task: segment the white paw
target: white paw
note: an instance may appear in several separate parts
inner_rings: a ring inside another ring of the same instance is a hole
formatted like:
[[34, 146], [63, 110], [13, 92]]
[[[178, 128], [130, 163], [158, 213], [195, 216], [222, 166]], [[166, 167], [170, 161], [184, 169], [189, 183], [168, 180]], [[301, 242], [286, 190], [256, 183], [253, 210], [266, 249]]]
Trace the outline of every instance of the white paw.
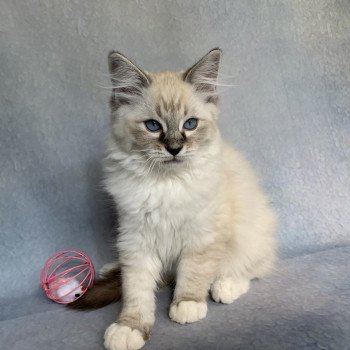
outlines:
[[240, 296], [248, 291], [250, 285], [250, 281], [248, 279], [244, 279], [236, 280], [232, 278], [220, 278], [213, 283], [211, 287], [211, 294], [214, 301], [219, 302], [226, 304], [229, 304], [240, 297]]
[[132, 329], [129, 327], [121, 324], [113, 323], [106, 329], [104, 336], [104, 345], [106, 349], [111, 350], [137, 350], [141, 348], [145, 343], [145, 342], [140, 331], [136, 329]]
[[103, 275], [111, 270], [112, 270], [117, 267], [118, 267], [118, 263], [116, 262], [109, 262], [111, 263], [106, 263], [106, 264], [102, 266], [98, 273], [99, 277], [103, 277]]
[[195, 322], [206, 317], [207, 311], [207, 303], [205, 302], [186, 301], [182, 301], [177, 304], [171, 305], [170, 309], [169, 316], [172, 320], [181, 324], [190, 323]]

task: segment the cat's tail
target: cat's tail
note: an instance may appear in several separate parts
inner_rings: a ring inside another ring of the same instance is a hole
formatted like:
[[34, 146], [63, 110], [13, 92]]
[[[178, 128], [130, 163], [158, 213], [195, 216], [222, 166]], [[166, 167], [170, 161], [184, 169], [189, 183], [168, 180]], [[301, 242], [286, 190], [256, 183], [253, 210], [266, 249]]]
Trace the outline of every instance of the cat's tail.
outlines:
[[101, 277], [95, 280], [93, 284], [86, 292], [82, 297], [71, 303], [67, 305], [70, 308], [80, 310], [98, 309], [112, 303], [114, 303], [121, 299], [121, 272], [119, 267], [115, 267], [103, 273]]

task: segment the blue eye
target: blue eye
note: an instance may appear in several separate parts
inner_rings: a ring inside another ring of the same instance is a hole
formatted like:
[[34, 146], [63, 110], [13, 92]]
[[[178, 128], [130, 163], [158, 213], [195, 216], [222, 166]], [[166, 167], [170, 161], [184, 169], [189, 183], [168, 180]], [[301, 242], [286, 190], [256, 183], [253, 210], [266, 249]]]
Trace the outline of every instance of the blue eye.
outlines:
[[160, 130], [161, 128], [161, 127], [160, 123], [155, 120], [148, 120], [144, 122], [146, 123], [145, 124], [148, 130], [152, 132], [156, 132]]
[[183, 125], [183, 128], [189, 130], [193, 130], [197, 127], [198, 123], [198, 119], [196, 118], [189, 118], [188, 121], [187, 119]]

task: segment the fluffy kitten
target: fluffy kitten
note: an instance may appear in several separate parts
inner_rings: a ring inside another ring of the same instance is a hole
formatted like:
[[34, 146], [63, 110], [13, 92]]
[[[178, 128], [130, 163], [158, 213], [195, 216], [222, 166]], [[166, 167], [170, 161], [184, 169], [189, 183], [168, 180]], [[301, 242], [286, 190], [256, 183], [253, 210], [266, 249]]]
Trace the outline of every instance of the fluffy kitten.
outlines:
[[275, 216], [258, 184], [256, 177], [245, 159], [222, 140], [217, 126], [218, 100], [216, 89], [221, 50], [213, 49], [198, 62], [186, 71], [178, 73], [170, 72], [152, 73], [144, 72], [118, 52], [111, 52], [109, 56], [110, 73], [113, 84], [111, 134], [104, 168], [106, 189], [114, 197], [119, 215], [119, 225], [117, 241], [118, 264], [104, 272], [103, 276], [85, 296], [72, 305], [78, 308], [98, 307], [117, 300], [122, 295], [123, 307], [117, 321], [108, 327], [105, 333], [105, 347], [110, 350], [140, 349], [149, 337], [155, 318], [155, 291], [158, 285], [169, 276], [174, 276], [176, 285], [169, 315], [171, 319], [182, 324], [197, 321], [206, 316], [208, 290], [216, 302], [231, 303], [249, 289], [251, 279], [262, 276], [271, 270], [275, 259]]

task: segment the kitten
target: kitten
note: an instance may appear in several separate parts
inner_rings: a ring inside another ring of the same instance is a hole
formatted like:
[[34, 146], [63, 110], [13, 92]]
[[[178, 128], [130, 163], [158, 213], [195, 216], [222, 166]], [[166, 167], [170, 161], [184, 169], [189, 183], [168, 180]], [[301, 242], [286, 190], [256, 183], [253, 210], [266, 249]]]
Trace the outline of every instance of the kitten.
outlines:
[[157, 286], [173, 275], [176, 285], [169, 314], [172, 320], [182, 324], [198, 321], [206, 316], [208, 290], [216, 302], [229, 304], [248, 291], [251, 279], [263, 276], [271, 270], [274, 264], [276, 247], [275, 234], [276, 218], [265, 197], [251, 168], [244, 158], [222, 140], [217, 126], [218, 110], [218, 98], [216, 89], [221, 50], [217, 48], [212, 50], [185, 72], [176, 73], [172, 72], [150, 73], [143, 71], [118, 52], [110, 52], [109, 62], [113, 91], [110, 103], [112, 112], [111, 131], [104, 168], [106, 189], [114, 197], [119, 215], [119, 225], [117, 241], [118, 263], [104, 271], [102, 278], [80, 299], [72, 305], [77, 308], [101, 307], [122, 297], [123, 307], [117, 321], [108, 327], [104, 335], [106, 349], [113, 350], [140, 349], [148, 338], [155, 320], [155, 293]]

